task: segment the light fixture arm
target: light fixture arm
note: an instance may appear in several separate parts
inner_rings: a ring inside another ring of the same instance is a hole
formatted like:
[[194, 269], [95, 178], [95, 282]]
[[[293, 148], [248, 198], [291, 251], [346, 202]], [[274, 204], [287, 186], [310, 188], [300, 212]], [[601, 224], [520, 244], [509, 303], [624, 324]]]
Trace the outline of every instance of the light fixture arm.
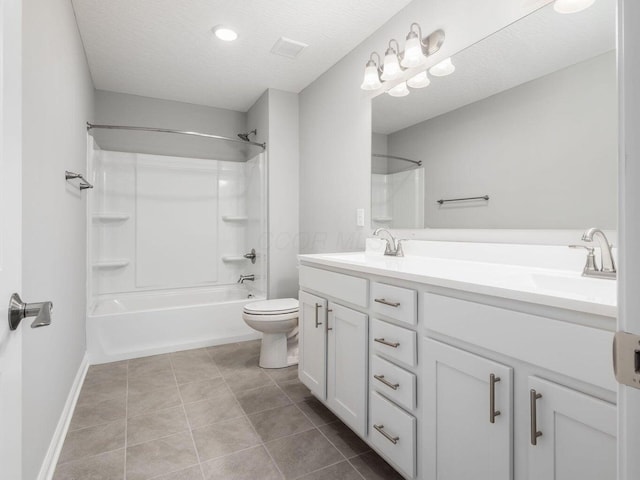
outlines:
[[[401, 50], [398, 41], [395, 39], [393, 38], [389, 40], [389, 42], [387, 52], [388, 54], [389, 50], [393, 50], [397, 56], [398, 55], [399, 55]], [[392, 43], [395, 43], [396, 47], [395, 50], [392, 46]]]
[[[370, 54], [369, 62], [367, 63], [371, 62], [376, 65], [377, 70], [382, 73], [382, 63], [380, 55], [375, 51]], [[374, 59], [374, 54], [377, 58], [377, 61], [375, 60]]]

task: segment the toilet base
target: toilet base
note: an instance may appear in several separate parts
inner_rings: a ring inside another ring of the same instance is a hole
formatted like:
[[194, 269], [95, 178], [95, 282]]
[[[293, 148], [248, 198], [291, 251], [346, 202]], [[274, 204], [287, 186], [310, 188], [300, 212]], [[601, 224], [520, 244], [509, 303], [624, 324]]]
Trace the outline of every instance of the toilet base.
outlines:
[[260, 353], [259, 366], [263, 368], [273, 369], [282, 368], [298, 364], [298, 340], [297, 336], [288, 339], [286, 333], [263, 333]]

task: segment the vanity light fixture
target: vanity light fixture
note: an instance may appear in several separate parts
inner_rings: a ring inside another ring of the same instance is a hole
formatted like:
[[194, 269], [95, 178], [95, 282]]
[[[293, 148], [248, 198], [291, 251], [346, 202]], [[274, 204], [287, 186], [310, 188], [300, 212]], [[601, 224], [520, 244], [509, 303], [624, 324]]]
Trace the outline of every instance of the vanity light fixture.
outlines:
[[[400, 46], [395, 39], [390, 39], [383, 62], [377, 52], [373, 52], [366, 64], [364, 76], [360, 89], [372, 91], [383, 87], [382, 81], [390, 81], [400, 78], [405, 69], [418, 67], [425, 64], [428, 57], [440, 50], [445, 38], [445, 33], [441, 30], [436, 30], [428, 36], [423, 38], [420, 25], [412, 22], [409, 32], [406, 37], [407, 43], [404, 51], [400, 51]], [[414, 88], [421, 88], [429, 83], [428, 79], [421, 76], [411, 82], [418, 85]], [[405, 84], [400, 97], [409, 94]], [[402, 90], [398, 86], [391, 89], [397, 92]], [[377, 62], [373, 57], [377, 57]]]
[[429, 79], [426, 71], [423, 71], [412, 77], [407, 80], [407, 85], [412, 88], [416, 89], [423, 88], [427, 87], [430, 83], [430, 79]]
[[438, 76], [439, 77], [449, 75], [455, 71], [455, 67], [452, 62], [450, 57], [444, 60], [433, 66], [429, 69], [429, 73], [434, 76]]
[[[383, 66], [381, 79], [386, 81], [389, 80], [393, 80], [397, 78], [401, 75], [403, 69], [401, 68], [398, 56], [399, 46], [398, 42], [394, 39], [390, 39], [388, 48], [385, 53], [384, 62]], [[397, 49], [393, 49], [392, 43], [396, 43]]]
[[392, 88], [387, 92], [390, 96], [397, 97], [403, 97], [409, 95], [410, 92], [407, 87], [407, 82], [402, 82]]
[[556, 0], [554, 4], [554, 10], [559, 13], [563, 14], [567, 14], [576, 13], [586, 9], [590, 7], [596, 0]]
[[228, 42], [234, 41], [238, 38], [238, 34], [233, 30], [231, 28], [220, 25], [213, 28], [212, 30], [216, 37], [221, 40]]
[[[361, 89], [366, 90], [375, 90], [381, 87], [382, 85], [380, 78], [381, 69], [377, 66], [380, 64], [380, 56], [376, 52], [372, 52], [369, 60], [366, 65], [364, 79], [361, 85]], [[377, 64], [374, 60], [374, 54], [378, 59]]]

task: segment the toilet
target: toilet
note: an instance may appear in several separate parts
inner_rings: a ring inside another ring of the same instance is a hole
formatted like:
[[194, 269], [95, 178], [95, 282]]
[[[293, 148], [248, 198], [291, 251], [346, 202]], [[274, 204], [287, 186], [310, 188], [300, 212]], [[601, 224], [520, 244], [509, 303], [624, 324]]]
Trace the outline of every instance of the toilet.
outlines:
[[261, 368], [282, 368], [298, 364], [298, 315], [299, 303], [297, 299], [289, 298], [273, 299], [254, 302], [248, 304], [244, 307], [243, 316], [245, 323], [254, 329], [262, 333], [262, 340], [259, 364]]

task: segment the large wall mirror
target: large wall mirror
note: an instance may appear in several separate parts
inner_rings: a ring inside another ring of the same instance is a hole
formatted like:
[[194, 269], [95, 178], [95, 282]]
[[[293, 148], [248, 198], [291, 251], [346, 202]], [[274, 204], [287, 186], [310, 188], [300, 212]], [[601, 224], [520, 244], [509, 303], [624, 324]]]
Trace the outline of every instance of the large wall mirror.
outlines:
[[431, 82], [427, 88], [411, 89], [410, 95], [400, 98], [382, 94], [373, 99], [372, 138], [372, 227], [413, 229], [428, 228], [580, 229], [592, 226], [616, 229], [617, 201], [618, 119], [615, 38], [615, 0], [597, 0], [589, 9], [573, 14], [558, 14], [550, 4], [451, 57], [456, 71], [446, 76], [430, 76]]

